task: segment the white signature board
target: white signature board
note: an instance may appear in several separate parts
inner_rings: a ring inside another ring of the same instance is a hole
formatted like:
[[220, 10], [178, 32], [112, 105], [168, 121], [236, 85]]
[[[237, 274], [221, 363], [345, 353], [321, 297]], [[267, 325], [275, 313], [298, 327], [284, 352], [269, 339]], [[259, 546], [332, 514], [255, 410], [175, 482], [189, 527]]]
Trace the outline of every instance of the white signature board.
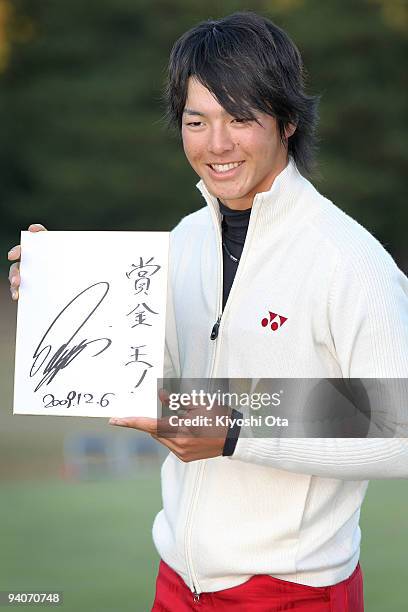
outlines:
[[14, 414], [26, 414], [101, 417], [122, 416], [157, 416], [157, 378], [161, 378], [163, 368], [169, 232], [22, 232], [21, 283], [17, 319], [14, 400]]

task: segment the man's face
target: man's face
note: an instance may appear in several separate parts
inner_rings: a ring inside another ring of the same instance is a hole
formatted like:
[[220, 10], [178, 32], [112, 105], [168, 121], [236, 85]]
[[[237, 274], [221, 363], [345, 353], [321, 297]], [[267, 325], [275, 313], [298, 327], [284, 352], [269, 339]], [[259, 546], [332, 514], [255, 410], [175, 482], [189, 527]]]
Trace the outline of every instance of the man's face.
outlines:
[[[260, 124], [254, 121], [241, 121], [228, 114], [208, 90], [193, 77], [190, 76], [186, 103], [183, 115], [182, 130], [183, 147], [188, 160], [195, 171], [203, 180], [210, 192], [230, 208], [244, 210], [251, 207], [255, 194], [269, 190], [275, 178], [287, 166], [287, 149], [281, 142], [279, 132], [275, 118], [260, 112], [254, 112]], [[295, 128], [289, 125], [287, 136], [292, 134]]]

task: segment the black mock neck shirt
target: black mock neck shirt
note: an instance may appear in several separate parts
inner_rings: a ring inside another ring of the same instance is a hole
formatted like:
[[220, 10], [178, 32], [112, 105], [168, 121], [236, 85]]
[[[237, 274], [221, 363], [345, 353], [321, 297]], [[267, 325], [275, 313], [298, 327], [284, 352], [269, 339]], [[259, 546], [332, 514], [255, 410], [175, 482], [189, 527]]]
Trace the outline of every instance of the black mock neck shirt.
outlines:
[[[220, 212], [222, 216], [222, 231], [223, 253], [223, 311], [231, 288], [242, 252], [247, 232], [251, 212], [251, 208], [242, 211], [231, 209], [223, 204], [218, 200]], [[234, 261], [235, 257], [238, 261]]]

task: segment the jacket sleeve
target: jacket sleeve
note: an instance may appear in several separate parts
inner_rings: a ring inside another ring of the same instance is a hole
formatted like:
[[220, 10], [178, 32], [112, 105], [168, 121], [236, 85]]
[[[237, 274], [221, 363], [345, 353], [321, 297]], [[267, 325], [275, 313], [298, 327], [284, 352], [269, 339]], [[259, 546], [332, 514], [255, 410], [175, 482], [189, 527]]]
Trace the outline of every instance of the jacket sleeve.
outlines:
[[[402, 379], [404, 390], [408, 379], [408, 280], [385, 250], [373, 239], [369, 248], [351, 253], [347, 256], [339, 257], [328, 299], [329, 343], [340, 366], [343, 378], [376, 379]], [[270, 438], [240, 437], [234, 453], [230, 459], [251, 462], [293, 472], [323, 477], [350, 480], [408, 478], [408, 438]], [[408, 393], [402, 399], [405, 420], [402, 428], [407, 432]]]

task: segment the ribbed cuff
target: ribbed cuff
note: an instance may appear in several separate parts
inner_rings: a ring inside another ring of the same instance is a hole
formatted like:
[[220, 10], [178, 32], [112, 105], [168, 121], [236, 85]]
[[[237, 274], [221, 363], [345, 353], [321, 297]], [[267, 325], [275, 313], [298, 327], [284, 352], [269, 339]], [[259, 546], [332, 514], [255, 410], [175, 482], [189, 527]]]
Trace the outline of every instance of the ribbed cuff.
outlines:
[[268, 464], [268, 457], [272, 468], [274, 461], [277, 467], [279, 455], [279, 444], [280, 440], [277, 438], [268, 438], [267, 440], [260, 438], [245, 437], [245, 427], [243, 433], [237, 441], [233, 456], [230, 458], [242, 461], [264, 465]]

